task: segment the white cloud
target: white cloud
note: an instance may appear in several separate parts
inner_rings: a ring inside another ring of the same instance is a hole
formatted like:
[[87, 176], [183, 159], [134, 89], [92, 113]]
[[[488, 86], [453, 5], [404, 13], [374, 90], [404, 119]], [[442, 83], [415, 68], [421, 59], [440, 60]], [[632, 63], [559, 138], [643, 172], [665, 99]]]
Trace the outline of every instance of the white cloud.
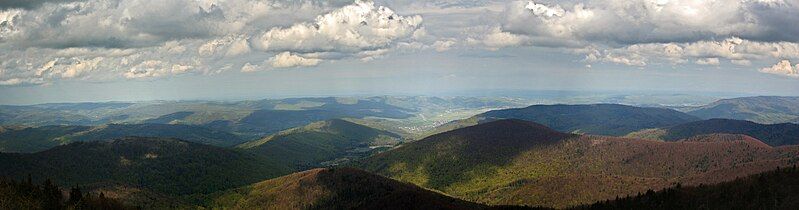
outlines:
[[502, 31], [499, 27], [494, 27], [486, 29], [476, 28], [472, 29], [475, 31], [467, 32], [471, 35], [466, 39], [466, 43], [471, 45], [480, 46], [490, 50], [497, 50], [501, 48], [520, 45], [528, 43], [529, 39], [524, 36]]
[[716, 66], [720, 64], [720, 62], [718, 58], [700, 58], [696, 60], [695, 63], [701, 65], [714, 65]]
[[386, 48], [396, 40], [409, 38], [420, 28], [422, 20], [421, 16], [412, 16], [406, 17], [395, 14], [392, 10], [386, 7], [376, 7], [373, 2], [356, 1], [354, 4], [346, 6], [323, 15], [318, 16], [314, 22], [306, 22], [283, 28], [274, 28], [265, 32], [257, 38], [254, 43], [259, 49], [271, 51], [287, 51], [308, 53], [317, 52], [356, 52]]
[[792, 77], [799, 78], [799, 64], [792, 66], [790, 61], [788, 60], [781, 60], [781, 61], [774, 65], [770, 67], [761, 68], [760, 71], [764, 73], [774, 74]]
[[253, 72], [257, 71], [260, 67], [257, 65], [252, 64], [248, 62], [241, 67], [240, 71], [243, 72]]
[[318, 65], [321, 59], [309, 58], [305, 58], [301, 56], [288, 52], [284, 52], [276, 55], [268, 60], [268, 62], [272, 67], [277, 68], [286, 68], [304, 66], [314, 66]]
[[456, 41], [451, 39], [447, 39], [449, 40], [441, 40], [434, 42], [433, 46], [436, 51], [441, 52], [442, 52], [450, 50], [450, 48], [456, 44]]

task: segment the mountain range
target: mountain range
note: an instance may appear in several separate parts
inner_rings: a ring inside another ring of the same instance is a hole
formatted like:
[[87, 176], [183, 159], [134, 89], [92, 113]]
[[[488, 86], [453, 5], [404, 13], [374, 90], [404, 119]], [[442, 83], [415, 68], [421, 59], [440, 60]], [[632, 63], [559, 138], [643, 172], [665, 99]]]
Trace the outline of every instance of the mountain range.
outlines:
[[758, 96], [756, 97], [746, 97], [727, 99], [723, 99], [688, 112], [689, 114], [706, 119], [719, 118], [745, 120], [767, 124], [791, 122], [796, 122], [799, 117], [799, 97], [769, 96]]
[[441, 192], [465, 200], [494, 205], [523, 205], [561, 208], [609, 199], [622, 195], [634, 194], [651, 189], [660, 189], [679, 183], [690, 185], [716, 183], [792, 164], [799, 160], [799, 146], [773, 147], [746, 135], [718, 134], [698, 136], [675, 142], [667, 142], [639, 139], [562, 133], [535, 123], [519, 120], [498, 120], [434, 135], [373, 156], [353, 164], [365, 170]]
[[671, 141], [675, 141], [699, 135], [718, 133], [741, 134], [751, 136], [758, 139], [771, 146], [799, 145], [799, 124], [788, 123], [772, 124], [761, 124], [753, 122], [741, 120], [721, 119], [711, 119], [709, 120], [697, 121], [663, 128], [647, 129], [637, 132], [630, 133], [627, 137], [632, 137]]
[[370, 155], [376, 152], [389, 149], [399, 144], [402, 140], [399, 135], [339, 119], [316, 122], [304, 126], [283, 131], [258, 140], [247, 142], [236, 147], [254, 153], [259, 154], [297, 169], [301, 170], [328, 165], [334, 165], [345, 162], [351, 159], [356, 159]]
[[431, 133], [437, 133], [499, 119], [519, 119], [539, 123], [562, 132], [619, 136], [643, 129], [669, 126], [699, 120], [699, 118], [670, 109], [658, 108], [646, 108], [614, 104], [591, 104], [589, 105], [535, 105], [522, 108], [506, 109], [489, 111], [464, 120], [458, 120], [442, 125]]

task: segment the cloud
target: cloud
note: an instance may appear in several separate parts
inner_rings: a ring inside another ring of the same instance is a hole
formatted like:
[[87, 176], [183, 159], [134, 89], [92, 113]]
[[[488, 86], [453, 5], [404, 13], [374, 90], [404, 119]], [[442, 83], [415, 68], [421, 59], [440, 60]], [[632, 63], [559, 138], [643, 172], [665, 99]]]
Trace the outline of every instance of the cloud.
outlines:
[[254, 40], [254, 45], [262, 50], [275, 51], [287, 51], [307, 53], [320, 52], [356, 52], [386, 48], [396, 40], [409, 38], [420, 28], [422, 20], [421, 16], [399, 16], [387, 7], [376, 7], [373, 2], [356, 1], [355, 3], [317, 17], [314, 22], [299, 23], [286, 28], [278, 27], [265, 32]]
[[792, 66], [790, 61], [788, 60], [781, 60], [781, 61], [774, 65], [770, 67], [761, 68], [760, 71], [761, 72], [765, 73], [781, 75], [786, 76], [797, 78], [799, 78], [799, 64]]
[[629, 1], [607, 0], [595, 0], [591, 1], [569, 1], [558, 4], [545, 4], [532, 1], [510, 3], [502, 24], [504, 30], [515, 34], [556, 39], [567, 39], [615, 45], [623, 45], [647, 43], [692, 42], [735, 36], [754, 41], [799, 41], [799, 29], [785, 28], [789, 20], [799, 20], [799, 4], [791, 4], [780, 1], [758, 1], [736, 0], [703, 1], [685, 0], [641, 0]]
[[34, 9], [39, 7], [46, 3], [53, 3], [53, 4], [73, 2], [82, 0], [4, 0], [0, 2], [0, 10], [12, 9], [16, 8], [19, 9]]
[[485, 48], [494, 51], [505, 47], [516, 46], [528, 43], [529, 39], [528, 37], [507, 32], [502, 31], [499, 27], [493, 27], [491, 28], [474, 28], [473, 31], [467, 32], [470, 36], [466, 39], [466, 43], [471, 45], [484, 47]]
[[257, 71], [260, 67], [258, 65], [254, 65], [248, 62], [244, 64], [240, 69], [241, 72], [253, 72]]
[[716, 66], [720, 64], [720, 62], [718, 58], [700, 58], [695, 61], [696, 64], [703, 65], [714, 65]]
[[62, 79], [104, 81], [155, 78], [184, 74], [218, 74], [240, 65], [242, 71], [257, 70], [261, 66], [288, 67], [317, 65], [325, 60], [348, 59], [369, 60], [386, 55], [396, 49], [414, 48], [427, 49], [437, 40], [423, 29], [421, 16], [401, 16], [386, 7], [376, 5], [372, 1], [274, 0], [263, 1], [241, 0], [166, 1], [154, 0], [95, 0], [65, 1], [29, 1], [31, 6], [14, 6], [0, 11], [0, 68], [5, 70], [0, 79], [6, 85], [45, 84]]
[[436, 41], [433, 45], [436, 51], [441, 52], [447, 51], [451, 49], [450, 48], [456, 44], [456, 42], [457, 41], [449, 39], [451, 40], [442, 40]]
[[314, 66], [318, 65], [321, 59], [309, 58], [305, 58], [301, 56], [288, 52], [284, 52], [276, 55], [268, 60], [268, 62], [272, 67], [277, 68], [286, 68], [304, 66]]
[[175, 64], [169, 64], [169, 63], [157, 60], [147, 60], [135, 65], [122, 75], [126, 78], [132, 79], [151, 78], [161, 77], [169, 75], [174, 75], [186, 73], [195, 67], [189, 65]]

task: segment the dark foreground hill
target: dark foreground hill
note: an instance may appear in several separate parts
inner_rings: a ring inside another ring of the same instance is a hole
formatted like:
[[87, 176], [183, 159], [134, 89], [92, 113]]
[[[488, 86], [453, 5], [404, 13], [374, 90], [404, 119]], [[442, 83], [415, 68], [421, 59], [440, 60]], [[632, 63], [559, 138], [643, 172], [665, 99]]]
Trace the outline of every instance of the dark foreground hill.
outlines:
[[618, 136], [623, 135], [646, 128], [655, 128], [675, 125], [698, 120], [700, 119], [671, 109], [657, 108], [646, 108], [614, 104], [593, 104], [589, 105], [535, 105], [523, 108], [496, 110], [477, 115], [471, 118], [448, 123], [438, 128], [437, 133], [499, 119], [518, 119], [536, 122], [562, 132]]
[[799, 171], [795, 167], [791, 167], [762, 173], [714, 185], [688, 186], [675, 186], [657, 192], [649, 191], [643, 194], [578, 207], [575, 209], [799, 209]]
[[689, 112], [689, 114], [700, 117], [705, 119], [720, 118], [744, 120], [767, 124], [791, 122], [793, 120], [799, 119], [799, 97], [765, 96], [759, 96], [755, 97], [745, 97], [720, 100], [710, 104]]
[[29, 174], [35, 182], [50, 178], [60, 186], [90, 185], [113, 183], [152, 190], [172, 195], [182, 195], [198, 193], [208, 193], [252, 183], [265, 179], [290, 173], [291, 170], [263, 157], [244, 152], [172, 139], [131, 137], [111, 141], [99, 142], [77, 142], [40, 152], [29, 154], [16, 154], [0, 153], [0, 175], [18, 179], [27, 178]]
[[67, 190], [58, 187], [48, 180], [41, 184], [25, 181], [18, 181], [4, 178], [0, 178], [0, 209], [46, 209], [50, 210], [71, 209], [114, 209], [118, 210], [131, 209], [138, 209], [131, 206], [127, 206], [118, 200], [105, 197], [104, 194], [95, 194], [86, 192], [76, 187], [69, 189], [68, 193], [63, 193]]
[[772, 146], [795, 145], [799, 144], [799, 124], [786, 123], [776, 124], [760, 124], [748, 121], [724, 119], [711, 119], [709, 120], [697, 121], [664, 128], [648, 129], [629, 134], [628, 137], [634, 137], [670, 141], [674, 141], [687, 138], [698, 135], [718, 133], [741, 134], [751, 136], [760, 140], [767, 144]]
[[332, 165], [367, 156], [377, 151], [388, 149], [400, 143], [400, 136], [395, 134], [339, 119], [333, 119], [309, 124], [305, 126], [291, 129], [268, 136], [262, 139], [245, 143], [237, 147], [280, 162], [284, 165], [291, 166], [299, 170], [304, 170], [325, 165]]
[[499, 120], [435, 135], [365, 159], [355, 165], [368, 171], [442, 192], [461, 199], [493, 205], [522, 205], [564, 208], [644, 192], [650, 189], [661, 189], [679, 182], [688, 185], [717, 183], [795, 163], [799, 160], [799, 147], [771, 147], [749, 136], [725, 134], [704, 135], [678, 142], [666, 142], [650, 140], [560, 133], [538, 124], [519, 120]]
[[257, 183], [250, 186], [230, 191], [217, 198], [215, 206], [234, 209], [480, 209], [486, 207], [481, 205], [460, 200], [443, 195], [409, 184], [400, 182], [359, 170], [348, 168], [338, 168], [334, 169], [315, 169], [297, 173]]

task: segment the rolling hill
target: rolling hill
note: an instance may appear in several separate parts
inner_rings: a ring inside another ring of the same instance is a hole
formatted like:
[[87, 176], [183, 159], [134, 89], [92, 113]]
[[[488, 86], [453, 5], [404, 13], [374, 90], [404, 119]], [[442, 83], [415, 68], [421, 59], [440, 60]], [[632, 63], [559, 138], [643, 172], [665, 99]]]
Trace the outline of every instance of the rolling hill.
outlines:
[[92, 127], [86, 126], [59, 126], [23, 127], [6, 127], [0, 131], [0, 152], [12, 152], [29, 153], [43, 151], [54, 147], [72, 142], [81, 141], [106, 141], [129, 136], [148, 137], [177, 138], [192, 142], [224, 147], [231, 147], [246, 141], [235, 135], [225, 132], [212, 130], [204, 127], [199, 126], [172, 124], [110, 124], [108, 125], [96, 126]]
[[97, 126], [89, 130], [64, 136], [59, 139], [63, 142], [86, 141], [101, 141], [131, 136], [146, 137], [175, 138], [191, 142], [224, 147], [231, 147], [246, 141], [235, 135], [225, 132], [213, 130], [199, 126], [175, 124], [107, 124], [109, 125]]
[[46, 179], [51, 179], [60, 186], [91, 185], [106, 183], [114, 183], [153, 190], [171, 195], [184, 195], [198, 193], [207, 193], [248, 184], [265, 179], [291, 173], [290, 169], [263, 157], [243, 152], [173, 139], [157, 138], [127, 137], [111, 141], [95, 142], [76, 142], [36, 153], [28, 154], [0, 153], [0, 175], [18, 179], [26, 178], [29, 174], [36, 182]]
[[799, 97], [765, 96], [759, 96], [755, 97], [747, 97], [727, 99], [720, 100], [715, 102], [698, 108], [687, 113], [706, 119], [719, 118], [745, 120], [766, 124], [781, 123], [790, 122], [795, 119], [799, 118]]
[[760, 140], [767, 144], [772, 146], [795, 145], [799, 144], [799, 125], [790, 123], [772, 124], [760, 124], [748, 121], [724, 119], [711, 119], [709, 120], [697, 121], [664, 128], [652, 129], [648, 129], [626, 135], [629, 137], [653, 139], [669, 141], [674, 141], [687, 138], [698, 135], [718, 133], [741, 134], [751, 136]]
[[799, 147], [771, 147], [753, 138], [743, 135], [721, 134], [706, 135], [676, 142], [667, 142], [639, 139], [561, 133], [532, 122], [517, 120], [498, 120], [434, 135], [354, 163], [356, 167], [395, 179], [439, 191], [457, 198], [486, 204], [523, 205], [563, 208], [643, 192], [650, 189], [662, 189], [678, 182], [688, 185], [717, 183], [799, 162]]
[[285, 165], [289, 165], [301, 170], [324, 165], [330, 165], [370, 155], [377, 151], [388, 149], [400, 143], [401, 139], [398, 135], [347, 121], [338, 119], [312, 123], [308, 125], [280, 132], [262, 139], [241, 144], [237, 147], [281, 162]]
[[673, 110], [661, 108], [645, 108], [614, 104], [593, 104], [589, 105], [535, 105], [523, 108], [508, 109], [489, 111], [467, 119], [455, 121], [440, 126], [435, 132], [440, 132], [473, 125], [498, 119], [518, 119], [536, 122], [562, 132], [619, 136], [643, 129], [670, 126], [698, 120], [698, 118]]
[[62, 144], [63, 142], [56, 140], [58, 138], [67, 135], [88, 130], [92, 127], [84, 126], [57, 126], [30, 127], [3, 127], [0, 130], [0, 152], [33, 152], [42, 151]]
[[409, 184], [400, 182], [359, 170], [348, 168], [337, 168], [335, 169], [315, 169], [297, 173], [261, 182], [242, 188], [227, 192], [217, 198], [215, 206], [233, 209], [483, 209], [485, 206], [460, 200], [443, 195]]
[[656, 192], [647, 190], [647, 193], [578, 207], [573, 209], [706, 209], [710, 208], [715, 209], [795, 209], [799, 208], [799, 171], [795, 166], [789, 168], [774, 170], [714, 185], [694, 186], [675, 186]]

